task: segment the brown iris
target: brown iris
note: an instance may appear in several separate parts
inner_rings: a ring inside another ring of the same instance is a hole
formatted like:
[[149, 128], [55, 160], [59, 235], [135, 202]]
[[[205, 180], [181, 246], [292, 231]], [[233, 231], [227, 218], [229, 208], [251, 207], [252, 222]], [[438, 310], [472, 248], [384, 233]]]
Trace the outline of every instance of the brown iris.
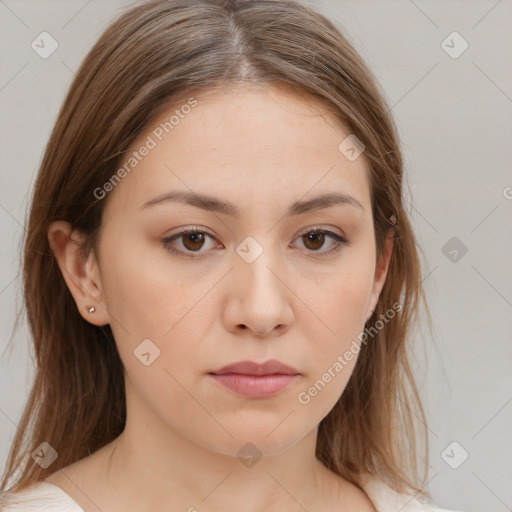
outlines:
[[306, 234], [302, 236], [303, 240], [309, 242], [313, 244], [313, 247], [308, 247], [307, 243], [305, 243], [305, 246], [310, 249], [314, 250], [318, 250], [319, 249], [324, 245], [325, 241], [325, 234], [323, 233], [309, 232], [311, 233]]
[[[205, 239], [205, 233], [189, 233], [182, 236], [183, 240], [183, 244], [187, 250], [194, 251], [201, 249], [204, 243]], [[188, 242], [191, 240], [189, 244]]]

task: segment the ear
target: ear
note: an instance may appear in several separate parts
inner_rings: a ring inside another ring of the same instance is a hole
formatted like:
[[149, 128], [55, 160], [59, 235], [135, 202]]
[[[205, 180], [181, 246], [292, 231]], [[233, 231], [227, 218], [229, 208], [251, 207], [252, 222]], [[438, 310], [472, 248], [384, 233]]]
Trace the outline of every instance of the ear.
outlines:
[[366, 321], [371, 317], [378, 303], [379, 297], [385, 282], [387, 275], [394, 244], [395, 228], [389, 228], [382, 255], [377, 263], [375, 273], [370, 299], [367, 310]]
[[[48, 236], [49, 242], [65, 281], [74, 299], [81, 316], [90, 323], [99, 326], [109, 324], [109, 317], [104, 298], [99, 268], [95, 255], [93, 251], [85, 258], [80, 250], [84, 235], [77, 230], [73, 231], [70, 224], [64, 221], [54, 221], [48, 229]], [[91, 314], [88, 310], [92, 305], [96, 311]]]

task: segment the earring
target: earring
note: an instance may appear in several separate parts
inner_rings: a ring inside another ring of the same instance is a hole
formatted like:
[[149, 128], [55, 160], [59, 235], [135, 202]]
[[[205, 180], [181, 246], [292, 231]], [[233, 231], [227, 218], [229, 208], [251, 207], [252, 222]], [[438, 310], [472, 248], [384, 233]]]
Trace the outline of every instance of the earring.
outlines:
[[90, 314], [94, 313], [95, 311], [95, 307], [93, 306], [88, 307], [86, 306], [87, 309]]
[[387, 220], [390, 225], [395, 229], [398, 229], [397, 222], [397, 218], [393, 213]]

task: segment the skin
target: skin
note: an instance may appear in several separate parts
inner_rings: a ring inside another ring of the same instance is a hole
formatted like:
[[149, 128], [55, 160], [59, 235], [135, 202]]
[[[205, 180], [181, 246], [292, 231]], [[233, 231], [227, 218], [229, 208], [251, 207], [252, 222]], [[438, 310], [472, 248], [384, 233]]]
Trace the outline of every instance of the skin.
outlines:
[[[258, 89], [245, 86], [197, 95], [198, 104], [107, 196], [98, 250], [85, 259], [78, 252], [81, 236], [62, 220], [52, 224], [48, 234], [55, 255], [82, 317], [97, 326], [110, 323], [126, 372], [127, 421], [125, 430], [118, 438], [95, 453], [51, 475], [47, 480], [60, 486], [87, 511], [135, 510], [231, 511], [376, 510], [365, 493], [324, 467], [314, 455], [318, 426], [342, 394], [358, 357], [354, 357], [307, 405], [299, 403], [297, 395], [308, 388], [351, 346], [375, 307], [385, 281], [393, 245], [393, 229], [389, 233], [383, 257], [377, 262], [367, 163], [364, 154], [350, 162], [337, 148], [349, 132], [330, 116], [318, 99], [280, 87]], [[270, 398], [249, 399], [214, 382], [208, 373], [234, 361], [249, 360], [260, 362], [275, 358], [296, 368], [301, 374], [291, 386]], [[242, 210], [239, 218], [172, 201], [142, 209], [144, 202], [172, 190], [209, 194], [237, 205]], [[283, 216], [290, 204], [336, 190], [355, 197], [363, 206], [337, 205], [288, 218]], [[186, 236], [171, 242], [182, 254], [171, 253], [161, 242], [164, 238], [195, 225], [215, 236], [200, 243]], [[339, 253], [326, 253], [337, 243], [327, 235], [323, 244], [301, 236], [317, 226], [348, 238], [349, 242]], [[160, 350], [159, 356], [147, 367], [133, 353], [143, 339], [150, 339]], [[250, 235], [264, 251], [249, 264], [235, 250]], [[236, 453], [249, 441], [264, 455], [251, 468], [242, 464]], [[175, 106], [159, 118], [132, 144], [134, 150], [140, 147], [154, 128], [173, 113]], [[182, 255], [197, 250], [201, 256], [194, 259]], [[91, 304], [97, 309], [93, 315], [86, 311]]]

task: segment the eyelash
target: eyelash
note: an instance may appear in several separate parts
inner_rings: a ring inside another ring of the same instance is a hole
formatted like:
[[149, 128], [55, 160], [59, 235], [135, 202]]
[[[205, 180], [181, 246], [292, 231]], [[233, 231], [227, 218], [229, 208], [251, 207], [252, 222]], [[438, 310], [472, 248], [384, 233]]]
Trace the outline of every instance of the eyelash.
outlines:
[[[208, 235], [212, 240], [216, 237], [207, 231], [194, 228], [183, 228], [177, 233], [162, 240], [162, 244], [167, 251], [184, 256], [188, 258], [200, 258], [203, 253], [208, 251], [198, 252], [186, 252], [177, 249], [171, 246], [171, 242], [186, 235], [193, 234], [203, 234]], [[349, 241], [343, 237], [331, 231], [319, 228], [313, 228], [303, 232], [297, 237], [299, 238], [308, 234], [325, 234], [336, 242], [332, 248], [326, 251], [307, 251], [314, 254], [318, 254], [322, 257], [334, 254], [338, 254], [344, 247], [349, 245]]]

